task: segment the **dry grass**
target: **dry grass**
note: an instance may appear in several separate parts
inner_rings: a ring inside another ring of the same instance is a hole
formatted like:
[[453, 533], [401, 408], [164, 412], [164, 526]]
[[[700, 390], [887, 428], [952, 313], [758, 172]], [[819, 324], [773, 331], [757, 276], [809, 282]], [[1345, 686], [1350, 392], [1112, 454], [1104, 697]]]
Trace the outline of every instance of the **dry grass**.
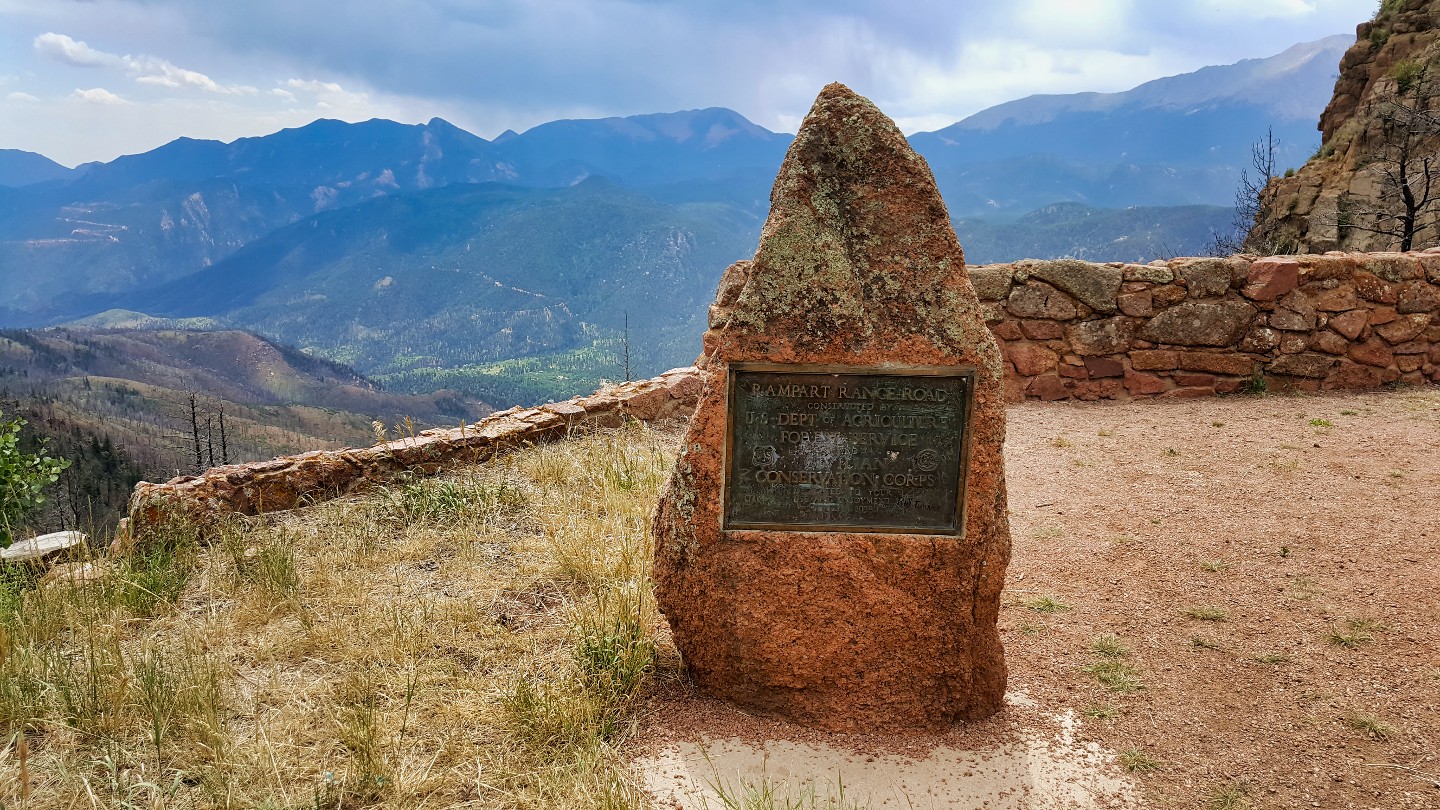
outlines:
[[[614, 753], [631, 729], [631, 698], [656, 671], [654, 634], [660, 625], [649, 582], [648, 512], [667, 471], [677, 436], [637, 426], [531, 450], [444, 478], [413, 481], [265, 521], [235, 522], [204, 548], [180, 526], [154, 551], [132, 560], [104, 585], [0, 589], [0, 808], [628, 807], [640, 804], [639, 793]], [[22, 731], [28, 751], [23, 766], [18, 755]]]

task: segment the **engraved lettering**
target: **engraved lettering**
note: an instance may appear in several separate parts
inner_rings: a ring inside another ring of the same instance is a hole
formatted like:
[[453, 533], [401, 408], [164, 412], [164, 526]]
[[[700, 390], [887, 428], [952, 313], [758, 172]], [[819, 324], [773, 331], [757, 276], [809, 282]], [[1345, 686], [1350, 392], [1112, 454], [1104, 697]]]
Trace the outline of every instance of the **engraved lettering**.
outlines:
[[957, 532], [963, 493], [964, 435], [972, 369], [924, 370], [868, 373], [769, 366], [758, 369], [732, 369], [724, 517], [727, 527], [911, 530], [941, 533]]

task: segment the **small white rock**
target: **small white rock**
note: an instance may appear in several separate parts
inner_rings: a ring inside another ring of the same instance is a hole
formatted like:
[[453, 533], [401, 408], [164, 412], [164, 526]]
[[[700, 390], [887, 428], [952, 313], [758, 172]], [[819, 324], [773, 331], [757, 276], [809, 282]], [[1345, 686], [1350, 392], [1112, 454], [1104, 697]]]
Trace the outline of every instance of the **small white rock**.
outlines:
[[39, 562], [61, 554], [69, 550], [83, 545], [87, 540], [87, 535], [78, 531], [63, 531], [38, 536], [15, 542], [9, 547], [0, 551], [0, 558], [7, 562]]

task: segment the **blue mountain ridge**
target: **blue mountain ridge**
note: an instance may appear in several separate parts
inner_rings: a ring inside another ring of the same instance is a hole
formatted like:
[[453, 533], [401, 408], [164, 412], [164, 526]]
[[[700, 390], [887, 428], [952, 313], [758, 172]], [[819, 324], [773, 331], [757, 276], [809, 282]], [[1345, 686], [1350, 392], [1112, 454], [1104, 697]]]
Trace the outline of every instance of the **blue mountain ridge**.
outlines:
[[[15, 187], [0, 186], [0, 326], [55, 323], [117, 308], [206, 319], [275, 336], [374, 374], [453, 366], [468, 356], [501, 359], [571, 351], [618, 329], [626, 312], [654, 362], [684, 362], [719, 270], [751, 252], [767, 208], [769, 186], [793, 136], [764, 129], [729, 109], [708, 108], [620, 118], [557, 121], [487, 140], [437, 118], [423, 124], [324, 121], [229, 143], [181, 138], [149, 152], [79, 167], [69, 175]], [[1031, 97], [976, 114], [941, 130], [910, 137], [932, 166], [972, 262], [1055, 255], [1132, 260], [1202, 249], [1205, 235], [1225, 222], [1240, 169], [1249, 162], [1250, 144], [1273, 128], [1286, 155], [1313, 150], [1330, 77], [1347, 41], [1332, 37], [1275, 56], [1149, 82], [1126, 93]], [[446, 343], [458, 328], [484, 336]]]

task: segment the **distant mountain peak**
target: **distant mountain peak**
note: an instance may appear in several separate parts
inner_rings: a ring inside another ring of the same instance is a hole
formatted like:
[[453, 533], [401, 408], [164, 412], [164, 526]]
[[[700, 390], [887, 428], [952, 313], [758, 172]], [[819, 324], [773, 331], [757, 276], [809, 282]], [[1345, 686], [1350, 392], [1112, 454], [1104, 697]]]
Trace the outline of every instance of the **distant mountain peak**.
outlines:
[[40, 154], [14, 149], [0, 149], [0, 186], [19, 187], [54, 180], [67, 179], [76, 175], [77, 170], [68, 168]]
[[988, 108], [939, 131], [937, 135], [957, 130], [994, 130], [1004, 126], [1023, 126], [1047, 123], [1070, 113], [1102, 113], [1124, 108], [1190, 109], [1222, 101], [1268, 107], [1287, 120], [1314, 120], [1316, 109], [1322, 109], [1329, 97], [1329, 89], [1317, 90], [1311, 80], [1316, 74], [1333, 75], [1344, 52], [1354, 40], [1353, 36], [1338, 35], [1295, 45], [1269, 58], [1248, 59], [1229, 65], [1204, 67], [1192, 72], [1148, 81], [1123, 92], [1034, 95]]

